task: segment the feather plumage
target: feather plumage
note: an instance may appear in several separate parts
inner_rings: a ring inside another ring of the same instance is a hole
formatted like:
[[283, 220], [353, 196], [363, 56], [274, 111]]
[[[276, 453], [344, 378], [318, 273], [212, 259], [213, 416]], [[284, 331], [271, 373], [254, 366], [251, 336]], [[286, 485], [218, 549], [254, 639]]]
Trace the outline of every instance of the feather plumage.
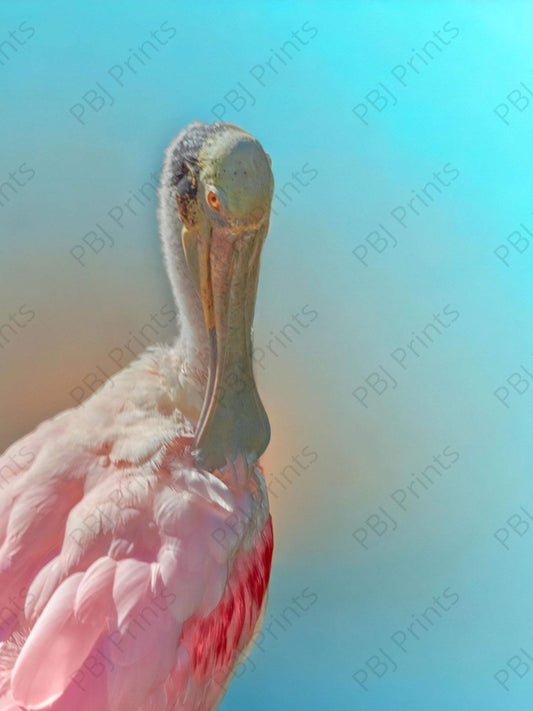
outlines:
[[[165, 382], [164, 364], [171, 356], [165, 347], [144, 356], [83, 406], [44, 424], [23, 441], [40, 451], [31, 464], [0, 490], [0, 579], [8, 583], [0, 589], [0, 605], [13, 611], [4, 621], [5, 634], [2, 702], [5, 709], [90, 710], [115, 711], [212, 708], [235, 661], [250, 639], [264, 600], [270, 563], [271, 548], [266, 490], [257, 473], [224, 471], [212, 473], [198, 468], [189, 452], [194, 424], [180, 413], [184, 388], [173, 380]], [[113, 388], [114, 430], [109, 430], [110, 389]], [[18, 647], [8, 655], [14, 633], [22, 631]], [[131, 384], [140, 382], [133, 393], [144, 392], [142, 399], [131, 398]], [[158, 393], [166, 397], [165, 414], [159, 409]], [[132, 422], [145, 422], [142, 438], [138, 426], [130, 427]], [[168, 392], [176, 394], [169, 408]], [[46, 444], [41, 443], [43, 428], [47, 433]], [[128, 408], [119, 408], [118, 401], [128, 402]]]

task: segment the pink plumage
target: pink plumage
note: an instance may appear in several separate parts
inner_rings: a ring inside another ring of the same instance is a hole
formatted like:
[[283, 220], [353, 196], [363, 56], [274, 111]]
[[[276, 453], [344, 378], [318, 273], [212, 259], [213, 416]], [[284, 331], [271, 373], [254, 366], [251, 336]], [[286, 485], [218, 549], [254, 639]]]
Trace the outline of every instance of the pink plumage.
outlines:
[[[242, 286], [258, 264], [258, 246], [253, 247], [247, 269], [226, 278], [221, 255], [235, 265], [232, 249], [242, 250], [236, 225], [245, 224], [243, 239], [263, 239], [269, 217], [256, 208], [271, 194], [270, 165], [256, 140], [234, 126], [193, 124], [179, 134], [168, 149], [162, 177], [160, 218], [167, 266], [180, 311], [180, 336], [173, 347], [155, 346], [111, 380], [87, 402], [52, 419], [8, 449], [0, 462], [0, 711], [210, 711], [220, 701], [236, 664], [251, 642], [265, 607], [273, 544], [266, 489], [257, 460], [268, 439], [268, 426], [246, 360], [251, 354], [250, 330], [256, 281]], [[191, 250], [202, 248], [203, 231], [189, 219], [193, 199], [198, 210], [216, 210], [216, 237], [210, 230], [209, 239], [227, 241], [227, 248], [209, 251], [205, 268], [217, 274], [220, 292], [209, 294], [194, 281], [203, 275], [187, 273], [181, 230], [197, 231], [198, 248], [187, 244], [189, 267]], [[186, 206], [180, 188], [195, 156], [195, 193], [188, 187]], [[247, 379], [224, 381], [233, 358]], [[243, 209], [242, 187], [249, 190], [244, 205], [253, 217], [249, 224], [236, 209]], [[205, 181], [210, 208], [197, 190]], [[221, 232], [221, 215], [227, 226]]]

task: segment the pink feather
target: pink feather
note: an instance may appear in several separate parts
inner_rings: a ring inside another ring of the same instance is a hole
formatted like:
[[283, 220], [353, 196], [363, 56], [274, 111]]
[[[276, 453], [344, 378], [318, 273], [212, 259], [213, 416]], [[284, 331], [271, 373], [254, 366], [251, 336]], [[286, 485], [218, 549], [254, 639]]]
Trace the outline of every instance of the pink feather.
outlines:
[[[258, 504], [256, 485], [248, 489], [196, 468], [186, 450], [190, 439], [160, 443], [157, 470], [149, 463], [118, 467], [87, 447], [82, 449], [70, 432], [78, 430], [79, 421], [74, 412], [61, 420], [62, 426], [47, 429], [60, 442], [63, 456], [58, 460], [49, 441], [30, 465], [0, 491], [0, 503], [7, 502], [0, 519], [1, 543], [0, 600], [13, 608], [13, 615], [4, 615], [5, 662], [0, 671], [0, 711], [132, 711], [168, 711], [177, 707], [186, 711], [208, 711], [222, 694], [233, 664], [250, 640], [265, 597], [271, 554], [271, 523], [257, 532], [242, 550], [245, 532], [251, 524]], [[85, 464], [87, 474], [73, 472], [64, 465], [68, 460]]]

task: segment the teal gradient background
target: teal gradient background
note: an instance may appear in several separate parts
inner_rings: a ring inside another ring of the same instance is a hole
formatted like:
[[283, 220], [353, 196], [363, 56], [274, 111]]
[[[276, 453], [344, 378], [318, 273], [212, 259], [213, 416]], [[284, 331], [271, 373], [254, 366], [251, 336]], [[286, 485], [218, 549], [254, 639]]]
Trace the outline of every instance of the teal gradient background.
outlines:
[[[272, 157], [277, 189], [270, 233], [264, 249], [255, 327], [256, 373], [272, 426], [272, 442], [263, 459], [275, 523], [276, 547], [268, 612], [260, 644], [242, 664], [221, 708], [226, 711], [279, 709], [393, 711], [529, 711], [533, 697], [533, 559], [532, 413], [533, 409], [532, 248], [525, 248], [533, 234], [533, 121], [532, 4], [525, 2], [400, 2], [4, 2], [0, 7], [1, 160], [0, 185], [0, 352], [1, 374], [0, 445], [6, 446], [46, 418], [75, 403], [152, 341], [170, 341], [176, 332], [169, 317], [151, 318], [172, 304], [158, 243], [155, 196], [144, 186], [160, 168], [163, 150], [175, 134], [192, 119], [233, 121], [255, 135]], [[130, 59], [150, 37], [156, 49], [143, 65]], [[89, 243], [96, 225], [104, 226], [114, 240]], [[122, 227], [108, 216], [122, 213]]]

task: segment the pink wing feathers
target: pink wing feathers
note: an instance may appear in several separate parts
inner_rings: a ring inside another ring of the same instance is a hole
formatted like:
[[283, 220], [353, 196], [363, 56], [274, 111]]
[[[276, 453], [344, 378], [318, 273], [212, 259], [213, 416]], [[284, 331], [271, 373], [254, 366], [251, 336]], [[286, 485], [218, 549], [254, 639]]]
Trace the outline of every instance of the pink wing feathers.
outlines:
[[[25, 446], [34, 456], [0, 488], [0, 628], [6, 641], [0, 646], [0, 711], [43, 709], [50, 711], [125, 711], [208, 710], [213, 706], [238, 655], [251, 639], [266, 594], [272, 551], [272, 529], [264, 492], [253, 477], [249, 489], [232, 487], [230, 476], [223, 479], [197, 469], [184, 452], [191, 441], [184, 437], [160, 443], [159, 452], [136, 464], [112, 456], [109, 446], [80, 446], [79, 437], [72, 437], [72, 415], [68, 413], [48, 422], [14, 446]], [[13, 446], [0, 462], [13, 455]]]

